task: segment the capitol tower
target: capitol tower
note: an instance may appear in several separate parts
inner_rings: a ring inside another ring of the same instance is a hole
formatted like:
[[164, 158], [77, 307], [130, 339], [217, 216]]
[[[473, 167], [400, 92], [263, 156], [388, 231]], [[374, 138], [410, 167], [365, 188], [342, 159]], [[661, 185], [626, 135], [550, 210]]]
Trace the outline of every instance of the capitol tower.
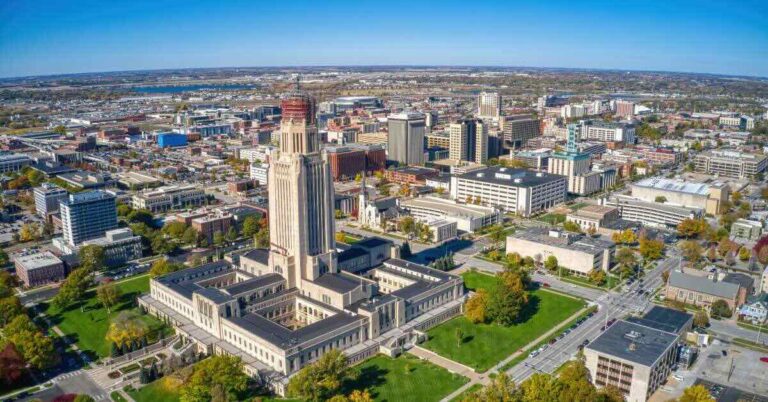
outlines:
[[286, 279], [288, 288], [296, 287], [301, 290], [312, 286], [312, 282], [324, 273], [337, 272], [334, 230], [334, 193], [329, 164], [325, 155], [321, 154], [315, 117], [316, 103], [311, 96], [299, 90], [298, 83], [296, 90], [285, 97], [281, 102], [282, 116], [279, 153], [272, 156], [268, 175], [270, 244], [269, 265], [272, 271], [281, 275]]

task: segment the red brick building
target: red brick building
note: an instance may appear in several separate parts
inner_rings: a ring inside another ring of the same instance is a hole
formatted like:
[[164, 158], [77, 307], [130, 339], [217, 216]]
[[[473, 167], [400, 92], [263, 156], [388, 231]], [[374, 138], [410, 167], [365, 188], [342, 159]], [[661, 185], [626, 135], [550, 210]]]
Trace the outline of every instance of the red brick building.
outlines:
[[386, 166], [386, 152], [381, 146], [373, 145], [366, 146], [354, 144], [340, 147], [327, 147], [326, 150], [331, 171], [333, 181], [353, 179], [359, 173], [365, 171], [369, 174], [375, 171], [383, 170]]
[[440, 176], [438, 170], [420, 167], [404, 167], [385, 171], [385, 177], [391, 182], [402, 184], [408, 183], [409, 184], [424, 184], [427, 178]]

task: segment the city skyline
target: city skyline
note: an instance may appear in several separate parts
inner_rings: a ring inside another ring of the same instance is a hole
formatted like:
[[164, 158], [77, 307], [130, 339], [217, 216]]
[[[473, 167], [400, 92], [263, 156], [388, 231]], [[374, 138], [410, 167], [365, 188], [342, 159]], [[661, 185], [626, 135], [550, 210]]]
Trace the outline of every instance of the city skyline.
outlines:
[[[449, 2], [438, 8], [422, 4], [381, 8], [366, 4], [339, 2], [321, 6], [301, 2], [266, 6], [235, 2], [224, 5], [187, 4], [170, 1], [160, 7], [148, 2], [119, 2], [107, 10], [88, 0], [62, 5], [51, 2], [36, 3], [34, 8], [18, 1], [1, 4], [0, 54], [13, 55], [0, 60], [0, 77], [11, 77], [112, 71], [263, 66], [373, 66], [380, 65], [427, 66], [532, 67], [687, 72], [768, 77], [768, 28], [762, 23], [768, 14], [768, 6], [759, 2], [743, 2], [738, 6], [680, 1], [648, 4], [567, 3], [513, 4], [485, 1], [471, 4]], [[469, 14], [482, 25], [464, 32], [451, 23]]]

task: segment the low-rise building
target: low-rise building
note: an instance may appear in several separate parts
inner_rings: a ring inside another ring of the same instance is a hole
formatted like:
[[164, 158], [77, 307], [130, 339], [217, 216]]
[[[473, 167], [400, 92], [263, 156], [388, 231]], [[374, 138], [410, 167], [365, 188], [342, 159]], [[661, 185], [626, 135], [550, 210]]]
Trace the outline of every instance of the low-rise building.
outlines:
[[763, 227], [761, 222], [744, 219], [738, 219], [731, 225], [731, 235], [737, 238], [755, 241], [759, 239], [763, 232]]
[[516, 169], [500, 167], [489, 167], [483, 169], [452, 176], [451, 186], [451, 196], [454, 200], [461, 201], [470, 200], [481, 205], [497, 208], [507, 212], [515, 213], [526, 217], [543, 211], [565, 201], [569, 178], [559, 175], [522, 169]]
[[63, 280], [66, 276], [66, 270], [62, 261], [48, 250], [43, 252], [15, 257], [14, 261], [17, 275], [26, 287], [34, 287]]
[[269, 165], [265, 163], [255, 162], [250, 165], [250, 178], [256, 180], [260, 186], [268, 186], [268, 177]]
[[111, 267], [119, 266], [129, 261], [142, 258], [142, 246], [141, 237], [134, 234], [130, 228], [121, 228], [107, 231], [103, 237], [93, 239], [83, 242], [82, 246], [91, 245], [96, 245], [102, 247], [104, 251], [104, 264]]
[[164, 212], [175, 209], [185, 208], [204, 204], [207, 197], [204, 190], [200, 189], [193, 185], [172, 185], [161, 187], [132, 196], [133, 207], [139, 209], [147, 209], [153, 213]]
[[442, 219], [427, 219], [422, 222], [429, 228], [431, 235], [431, 241], [434, 243], [440, 243], [457, 237], [457, 226], [456, 222]]
[[424, 184], [427, 178], [431, 177], [435, 177], [439, 175], [439, 170], [421, 167], [408, 166], [406, 167], [398, 168], [385, 171], [385, 177], [391, 182], [401, 184]]
[[544, 228], [532, 228], [527, 230], [517, 232], [507, 237], [506, 244], [506, 253], [517, 253], [524, 257], [530, 257], [544, 261], [550, 256], [555, 256], [562, 267], [578, 274], [587, 274], [594, 270], [602, 270], [607, 272], [610, 268], [615, 248], [615, 245], [611, 242], [578, 234]]
[[643, 179], [630, 185], [632, 196], [643, 201], [702, 209], [708, 214], [717, 215], [723, 213], [731, 191], [728, 186], [721, 182], [703, 183], [672, 179], [665, 178], [660, 176]]
[[118, 175], [117, 183], [126, 188], [132, 190], [139, 190], [149, 188], [157, 187], [163, 184], [163, 180], [148, 174], [134, 171], [131, 171]]
[[665, 291], [665, 296], [667, 300], [673, 300], [701, 307], [708, 308], [717, 300], [723, 300], [728, 304], [729, 308], [733, 311], [744, 303], [746, 298], [738, 284], [686, 274], [677, 270], [670, 272]]
[[566, 216], [566, 220], [577, 224], [585, 231], [592, 229], [598, 232], [608, 224], [618, 221], [620, 218], [620, 214], [618, 208], [596, 205], [588, 205], [570, 213]]
[[699, 208], [694, 208], [681, 206], [665, 203], [651, 201], [647, 201], [631, 196], [618, 194], [602, 201], [603, 205], [617, 208], [622, 219], [634, 222], [639, 222], [647, 226], [672, 229], [677, 227], [679, 223], [686, 219], [696, 219], [704, 216], [704, 210]]
[[24, 168], [24, 167], [32, 165], [33, 161], [28, 155], [12, 153], [4, 153], [0, 155], [0, 173], [16, 172]]
[[115, 182], [109, 174], [105, 173], [97, 173], [81, 171], [57, 175], [57, 178], [73, 188], [82, 190], [85, 189], [99, 189], [113, 186]]
[[[691, 327], [693, 315], [655, 306], [646, 316], [638, 319], [619, 320], [604, 331], [584, 349], [585, 366], [589, 371], [592, 382], [598, 387], [615, 386], [620, 390], [628, 402], [645, 402], [665, 383], [677, 361], [678, 345], [684, 332]], [[656, 309], [665, 310], [653, 313]]]
[[764, 324], [768, 319], [768, 303], [761, 301], [755, 301], [755, 302], [742, 305], [738, 311], [738, 315], [740, 319], [751, 322], [755, 324]]
[[465, 232], [474, 232], [484, 227], [496, 224], [502, 221], [503, 217], [502, 213], [497, 209], [480, 205], [462, 204], [452, 200], [434, 197], [422, 197], [413, 199], [401, 200], [400, 207], [405, 210], [413, 217], [421, 220], [438, 219], [455, 222], [458, 230]]
[[758, 174], [762, 174], [768, 165], [768, 157], [760, 154], [752, 154], [731, 150], [713, 150], [697, 154], [694, 160], [696, 172], [727, 177], [738, 178], [753, 178]]

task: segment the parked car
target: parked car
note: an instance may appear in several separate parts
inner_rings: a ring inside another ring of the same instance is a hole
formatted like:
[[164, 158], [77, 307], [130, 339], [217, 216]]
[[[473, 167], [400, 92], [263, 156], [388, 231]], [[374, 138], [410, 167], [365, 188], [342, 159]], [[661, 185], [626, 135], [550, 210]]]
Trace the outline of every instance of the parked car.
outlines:
[[761, 361], [765, 363], [768, 363], [768, 356], [764, 357], [761, 357], [760, 360]]

